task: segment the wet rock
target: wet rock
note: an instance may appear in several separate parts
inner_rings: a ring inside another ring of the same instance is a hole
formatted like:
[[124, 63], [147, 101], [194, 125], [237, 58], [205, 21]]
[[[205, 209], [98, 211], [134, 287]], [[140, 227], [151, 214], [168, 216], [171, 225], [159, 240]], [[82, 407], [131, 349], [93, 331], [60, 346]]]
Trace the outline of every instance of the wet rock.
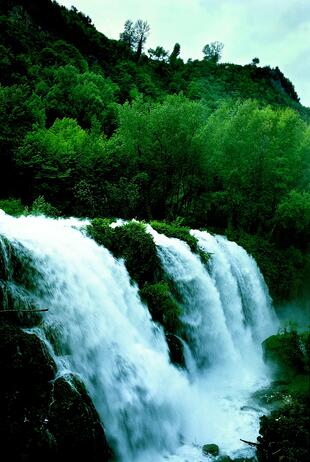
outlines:
[[68, 459], [85, 460], [93, 462], [100, 462], [110, 460], [112, 453], [105, 438], [105, 434], [98, 415], [91, 400], [88, 395], [82, 383], [72, 376], [69, 382], [63, 378], [55, 380], [52, 392], [52, 400], [49, 411], [49, 421], [47, 425], [57, 442], [57, 452]]
[[249, 457], [251, 458], [246, 457], [242, 457], [240, 458], [232, 459], [232, 462], [255, 462], [258, 460], [254, 457]]
[[0, 318], [0, 366], [1, 370], [0, 391], [0, 440], [1, 454], [8, 454], [8, 459], [0, 459], [12, 462], [52, 462], [76, 459], [91, 462], [103, 462], [111, 460], [112, 454], [106, 441], [105, 434], [97, 413], [85, 389], [79, 381], [72, 379], [73, 387], [63, 379], [55, 379], [56, 366], [40, 340], [33, 334], [27, 333]]
[[185, 361], [182, 342], [181, 341], [178, 337], [172, 334], [167, 334], [166, 337], [167, 342], [169, 349], [169, 354], [171, 362], [183, 368], [185, 368]]
[[218, 456], [219, 454], [219, 447], [215, 444], [207, 444], [203, 446], [202, 449], [203, 454], [207, 455]]

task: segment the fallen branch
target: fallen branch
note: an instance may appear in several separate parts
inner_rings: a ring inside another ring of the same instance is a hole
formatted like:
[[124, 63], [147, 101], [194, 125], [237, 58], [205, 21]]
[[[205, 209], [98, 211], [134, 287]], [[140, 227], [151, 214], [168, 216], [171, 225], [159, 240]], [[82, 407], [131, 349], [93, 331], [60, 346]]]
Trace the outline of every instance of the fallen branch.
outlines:
[[47, 309], [39, 309], [31, 310], [24, 309], [20, 310], [0, 310], [0, 314], [9, 313], [7, 312], [12, 313], [12, 312], [16, 313], [24, 312], [31, 313], [42, 312], [46, 312], [49, 310]]
[[242, 439], [239, 440], [249, 445], [254, 446], [259, 446], [259, 443], [247, 441]]

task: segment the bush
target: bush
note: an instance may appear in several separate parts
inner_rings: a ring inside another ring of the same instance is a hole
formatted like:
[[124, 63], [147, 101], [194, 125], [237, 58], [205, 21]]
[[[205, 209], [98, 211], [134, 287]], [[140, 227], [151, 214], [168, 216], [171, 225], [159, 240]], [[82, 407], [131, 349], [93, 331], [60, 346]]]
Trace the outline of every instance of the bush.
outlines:
[[154, 282], [161, 273], [159, 260], [157, 256], [155, 244], [151, 236], [147, 233], [144, 224], [132, 221], [124, 225], [112, 228], [110, 226], [111, 221], [106, 219], [94, 219], [88, 229], [88, 233], [97, 243], [106, 247], [117, 258], [123, 258], [127, 269], [132, 279], [141, 287], [147, 282]]
[[56, 217], [59, 216], [59, 211], [49, 203], [45, 201], [44, 197], [42, 196], [38, 196], [33, 202], [31, 207], [30, 212], [33, 215], [43, 215], [52, 217]]
[[17, 199], [12, 198], [8, 199], [4, 199], [0, 200], [0, 209], [1, 209], [6, 213], [13, 216], [18, 216], [22, 215], [24, 211], [24, 207], [22, 204], [20, 199]]

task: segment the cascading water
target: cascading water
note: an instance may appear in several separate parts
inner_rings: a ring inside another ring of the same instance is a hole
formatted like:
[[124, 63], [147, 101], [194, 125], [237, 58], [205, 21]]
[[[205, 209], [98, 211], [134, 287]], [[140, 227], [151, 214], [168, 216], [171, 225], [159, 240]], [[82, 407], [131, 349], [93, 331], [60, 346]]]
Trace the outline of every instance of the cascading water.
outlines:
[[[221, 445], [228, 453], [232, 449], [236, 449], [236, 442], [248, 426], [250, 436], [256, 433], [253, 416], [239, 411], [246, 410], [251, 411], [251, 406], [244, 406], [251, 393], [268, 381], [262, 358], [260, 342], [276, 330], [277, 325], [266, 286], [255, 262], [244, 249], [220, 236], [214, 237], [207, 233], [194, 230], [190, 233], [197, 238], [199, 246], [202, 250], [212, 254], [207, 269], [198, 256], [193, 254], [187, 244], [177, 239], [169, 238], [148, 226], [148, 230], [154, 238], [164, 270], [175, 285], [181, 297], [184, 312], [182, 319], [192, 355], [186, 355], [191, 362], [187, 365], [197, 394], [200, 398], [205, 415], [211, 416], [211, 426], [207, 421], [209, 439]], [[197, 367], [191, 366], [193, 357]], [[238, 423], [235, 427], [231, 422]]]
[[[249, 279], [240, 276], [233, 292], [234, 304], [229, 306], [228, 295], [220, 285], [220, 275], [211, 277], [196, 255], [192, 254], [186, 244], [175, 239], [169, 239], [148, 228], [155, 240], [164, 269], [174, 281], [183, 298], [184, 312], [183, 320], [188, 340], [186, 358], [193, 363], [186, 373], [170, 364], [166, 342], [162, 330], [152, 322], [149, 312], [139, 299], [137, 287], [133, 286], [122, 261], [118, 261], [105, 249], [83, 234], [81, 222], [74, 220], [55, 220], [42, 217], [22, 217], [18, 219], [0, 214], [0, 233], [18, 252], [27, 251], [38, 276], [32, 290], [28, 294], [32, 303], [49, 310], [44, 316], [44, 325], [34, 328], [35, 333], [46, 343], [58, 366], [59, 374], [77, 373], [84, 382], [104, 423], [108, 437], [115, 447], [119, 460], [123, 462], [157, 462], [164, 460], [179, 462], [205, 460], [201, 453], [201, 445], [208, 442], [217, 443], [226, 454], [245, 454], [249, 449], [240, 443], [239, 438], [256, 439], [258, 425], [258, 413], [252, 409], [242, 410], [250, 395], [266, 378], [259, 357], [247, 349], [253, 361], [251, 368], [244, 360], [238, 338], [256, 351], [254, 331], [242, 306], [247, 303], [250, 314], [254, 308], [252, 299], [244, 286]], [[238, 268], [236, 249], [224, 250], [224, 242], [222, 250], [237, 267], [230, 272], [232, 281]], [[50, 338], [57, 338], [57, 348], [49, 342]]]
[[277, 324], [267, 287], [255, 261], [243, 248], [221, 236], [214, 236], [204, 231], [192, 230], [191, 234], [198, 239], [200, 248], [212, 255], [209, 265], [210, 274], [219, 294], [225, 317], [236, 346], [240, 353], [249, 355], [249, 350], [254, 353], [262, 341], [273, 333]]

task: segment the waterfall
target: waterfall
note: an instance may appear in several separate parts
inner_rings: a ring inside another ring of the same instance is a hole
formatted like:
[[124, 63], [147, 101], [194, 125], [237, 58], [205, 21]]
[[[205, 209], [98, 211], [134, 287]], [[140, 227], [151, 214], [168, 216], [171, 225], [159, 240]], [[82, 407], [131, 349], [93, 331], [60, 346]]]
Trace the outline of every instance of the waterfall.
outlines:
[[[242, 445], [239, 438], [256, 439], [258, 427], [258, 413], [252, 410], [242, 410], [251, 393], [267, 380], [257, 351], [258, 337], [269, 331], [262, 321], [257, 328], [254, 321], [262, 315], [251, 312], [261, 307], [254, 304], [254, 294], [245, 286], [256, 281], [258, 273], [246, 276], [239, 267], [238, 259], [242, 252], [220, 238], [216, 238], [218, 259], [226, 258], [227, 285], [225, 289], [225, 275], [220, 273], [220, 263], [214, 262], [214, 269], [208, 270], [184, 242], [157, 233], [149, 227], [148, 231], [153, 235], [163, 267], [180, 292], [184, 311], [182, 319], [186, 333], [185, 356], [189, 366], [187, 372], [171, 364], [163, 330], [153, 322], [147, 308], [140, 300], [137, 287], [132, 284], [123, 262], [115, 259], [105, 248], [99, 246], [83, 232], [84, 224], [77, 220], [53, 219], [32, 216], [13, 218], [0, 212], [0, 243], [8, 240], [17, 253], [31, 255], [31, 263], [36, 279], [32, 288], [20, 288], [29, 303], [48, 310], [41, 325], [32, 329], [46, 344], [58, 367], [58, 375], [78, 374], [83, 381], [105, 426], [107, 434], [121, 462], [151, 462], [168, 461], [179, 462], [209, 460], [201, 454], [201, 445], [209, 442], [218, 444], [226, 454], [247, 454], [251, 449]], [[253, 362], [246, 364], [243, 355], [244, 345], [252, 346], [247, 350]], [[258, 278], [255, 288], [260, 287], [264, 293], [262, 279]], [[232, 289], [233, 304], [229, 304], [229, 284]], [[6, 253], [2, 264], [8, 265]], [[202, 236], [199, 244], [204, 248]], [[267, 302], [264, 311], [270, 309]], [[250, 264], [248, 271], [254, 271]]]
[[211, 254], [209, 269], [213, 282], [219, 293], [227, 325], [229, 325], [236, 347], [244, 357], [244, 352], [248, 357], [257, 352], [257, 348], [264, 339], [273, 334], [277, 327], [277, 323], [268, 290], [261, 273], [255, 261], [243, 248], [221, 236], [213, 236], [207, 232], [192, 230], [191, 234], [197, 238], [201, 249]]

